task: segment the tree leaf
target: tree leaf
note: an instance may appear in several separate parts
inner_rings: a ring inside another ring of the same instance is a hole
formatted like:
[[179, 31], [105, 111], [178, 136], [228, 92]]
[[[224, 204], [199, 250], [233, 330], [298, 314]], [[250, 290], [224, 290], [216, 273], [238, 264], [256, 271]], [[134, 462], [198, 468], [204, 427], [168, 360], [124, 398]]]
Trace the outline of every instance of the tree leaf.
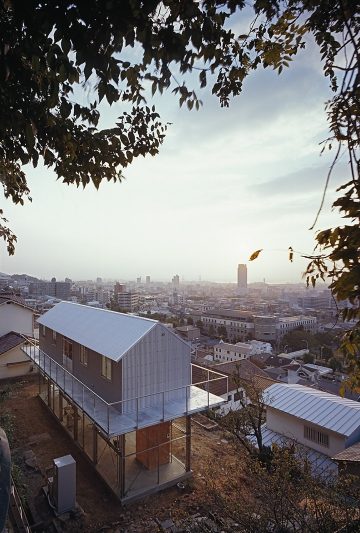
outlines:
[[253, 261], [258, 258], [259, 254], [263, 251], [263, 249], [259, 249], [252, 253], [249, 259], [249, 261]]

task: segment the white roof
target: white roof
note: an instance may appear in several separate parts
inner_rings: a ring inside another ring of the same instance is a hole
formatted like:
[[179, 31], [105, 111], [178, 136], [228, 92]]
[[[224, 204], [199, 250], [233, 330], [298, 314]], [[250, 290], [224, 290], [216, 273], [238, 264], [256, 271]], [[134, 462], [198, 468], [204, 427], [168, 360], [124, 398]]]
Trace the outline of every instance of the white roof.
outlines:
[[349, 437], [354, 431], [360, 427], [360, 403], [325, 392], [315, 389], [297, 384], [287, 384], [277, 383], [264, 390], [264, 400], [267, 405], [301, 419], [312, 423], [340, 434]]
[[62, 301], [38, 318], [38, 323], [50, 328], [74, 341], [115, 361], [119, 361], [129, 349], [142, 339], [158, 322], [153, 320], [78, 304], [70, 302]]

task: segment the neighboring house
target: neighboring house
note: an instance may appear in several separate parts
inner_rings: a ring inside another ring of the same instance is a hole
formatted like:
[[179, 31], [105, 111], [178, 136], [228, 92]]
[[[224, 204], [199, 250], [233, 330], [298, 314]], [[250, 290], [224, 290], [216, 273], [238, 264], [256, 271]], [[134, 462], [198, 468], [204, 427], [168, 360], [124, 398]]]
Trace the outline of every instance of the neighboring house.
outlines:
[[[191, 414], [222, 404], [222, 398], [207, 391], [207, 382], [197, 386], [191, 383], [192, 364], [189, 345], [161, 323], [153, 320], [62, 301], [39, 318], [39, 347], [31, 346], [24, 348], [38, 366], [41, 373], [40, 396], [91, 461], [99, 473], [122, 501], [128, 501], [177, 483], [191, 474], [190, 454], [191, 446]], [[226, 381], [227, 377], [216, 374], [217, 378]]]
[[221, 342], [213, 346], [214, 354], [214, 359], [223, 362], [230, 362], [243, 360], [248, 358], [254, 353], [252, 346], [245, 343], [240, 343], [234, 344]]
[[360, 443], [357, 443], [347, 448], [333, 457], [333, 460], [337, 463], [339, 471], [340, 472], [346, 475], [355, 476], [360, 479]]
[[15, 332], [10, 332], [0, 337], [0, 379], [6, 379], [21, 376], [34, 371], [34, 365], [30, 358], [26, 355], [22, 349], [25, 342], [24, 337]]
[[248, 342], [239, 342], [234, 344], [221, 341], [213, 346], [214, 356], [214, 360], [218, 360], [222, 362], [228, 362], [239, 361], [245, 359], [247, 359], [256, 354], [266, 354], [266, 356], [270, 356], [272, 348], [271, 349], [271, 344], [253, 340]]
[[293, 361], [289, 364], [278, 367], [267, 368], [263, 370], [271, 377], [279, 381], [291, 384], [296, 384], [303, 380], [307, 380], [309, 384], [319, 385], [319, 379], [324, 376], [329, 377], [333, 374], [332, 368], [323, 367], [318, 365], [298, 363]]
[[193, 382], [198, 382], [207, 378], [214, 371], [229, 377], [227, 383], [222, 380], [212, 380], [209, 385], [209, 391], [212, 393], [222, 397], [227, 402], [216, 408], [217, 414], [225, 415], [231, 410], [235, 410], [240, 409], [246, 398], [245, 388], [242, 385], [242, 381], [263, 390], [275, 382], [271, 379], [264, 372], [248, 360], [242, 360], [237, 362], [221, 363], [209, 367], [205, 366], [198, 366], [193, 369]]
[[360, 442], [360, 403], [302, 385], [277, 383], [270, 386], [264, 392], [264, 400], [267, 406], [263, 441], [267, 446], [284, 438], [295, 441], [311, 452], [316, 452], [316, 461], [322, 463], [332, 470], [336, 470], [336, 465], [331, 459], [356, 443]]
[[292, 362], [287, 357], [265, 353], [257, 354], [251, 356], [251, 362], [263, 369], [267, 368], [276, 367], [280, 367], [284, 365], [287, 365]]
[[4, 335], [12, 331], [28, 336], [33, 336], [34, 328], [34, 319], [33, 317], [34, 313], [32, 309], [28, 307], [22, 299], [13, 295], [2, 295], [0, 292], [0, 336]]
[[185, 325], [187, 326], [182, 326], [175, 328], [177, 333], [182, 337], [190, 341], [197, 339], [200, 337], [200, 330], [198, 327], [191, 325]]
[[24, 336], [33, 337], [34, 333], [34, 313], [32, 309], [25, 305], [23, 300], [13, 295], [4, 295], [0, 293], [0, 379], [4, 379], [16, 377], [28, 374], [34, 370], [34, 366], [32, 362], [22, 349], [25, 342]]

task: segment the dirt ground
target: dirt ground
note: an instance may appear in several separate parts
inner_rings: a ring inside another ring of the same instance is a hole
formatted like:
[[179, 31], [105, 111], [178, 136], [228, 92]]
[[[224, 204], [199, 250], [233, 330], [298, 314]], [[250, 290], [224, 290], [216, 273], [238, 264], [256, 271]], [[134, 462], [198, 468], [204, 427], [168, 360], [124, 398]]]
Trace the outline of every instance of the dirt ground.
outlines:
[[[37, 520], [44, 520], [41, 501], [41, 486], [45, 485], [44, 471], [51, 466], [53, 458], [71, 454], [77, 462], [77, 501], [85, 513], [81, 520], [69, 520], [61, 525], [64, 531], [91, 531], [138, 532], [151, 532], [166, 531], [158, 524], [170, 519], [175, 522], [191, 515], [207, 512], [209, 508], [206, 482], [204, 473], [208, 464], [229, 458], [234, 454], [233, 446], [226, 441], [221, 431], [217, 430], [208, 431], [192, 423], [192, 461], [193, 477], [184, 489], [171, 488], [127, 506], [122, 506], [81, 453], [79, 449], [43, 404], [38, 395], [37, 376], [12, 383], [9, 397], [1, 404], [0, 409], [15, 416], [12, 456], [23, 473], [23, 482], [30, 508], [36, 516]], [[24, 463], [24, 452], [32, 455], [31, 450], [34, 454], [39, 469], [30, 467]], [[0, 392], [4, 385], [3, 381], [0, 385]]]

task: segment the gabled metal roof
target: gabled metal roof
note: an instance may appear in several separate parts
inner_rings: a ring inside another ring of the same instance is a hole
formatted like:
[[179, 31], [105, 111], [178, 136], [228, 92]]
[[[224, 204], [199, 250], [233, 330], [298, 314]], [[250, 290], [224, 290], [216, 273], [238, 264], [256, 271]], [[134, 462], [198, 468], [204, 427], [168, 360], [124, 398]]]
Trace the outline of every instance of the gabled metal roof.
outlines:
[[264, 402], [270, 407], [335, 432], [341, 435], [348, 437], [356, 430], [360, 428], [360, 403], [325, 392], [298, 384], [285, 384], [279, 383], [270, 386], [264, 392]]
[[127, 351], [140, 341], [148, 332], [159, 323], [153, 320], [83, 305], [62, 301], [38, 318], [38, 323], [45, 326], [70, 339], [115, 361], [119, 361]]
[[[337, 464], [329, 457], [309, 447], [299, 443], [288, 437], [286, 437], [270, 429], [265, 424], [261, 427], [262, 431], [263, 445], [270, 447], [274, 444], [281, 446], [287, 446], [292, 443], [296, 443], [296, 452], [297, 458], [302, 462], [305, 458], [310, 464], [312, 473], [317, 476], [324, 477], [328, 479], [331, 474], [337, 474], [338, 472]], [[256, 437], [252, 436], [249, 439], [253, 445], [257, 447]]]

